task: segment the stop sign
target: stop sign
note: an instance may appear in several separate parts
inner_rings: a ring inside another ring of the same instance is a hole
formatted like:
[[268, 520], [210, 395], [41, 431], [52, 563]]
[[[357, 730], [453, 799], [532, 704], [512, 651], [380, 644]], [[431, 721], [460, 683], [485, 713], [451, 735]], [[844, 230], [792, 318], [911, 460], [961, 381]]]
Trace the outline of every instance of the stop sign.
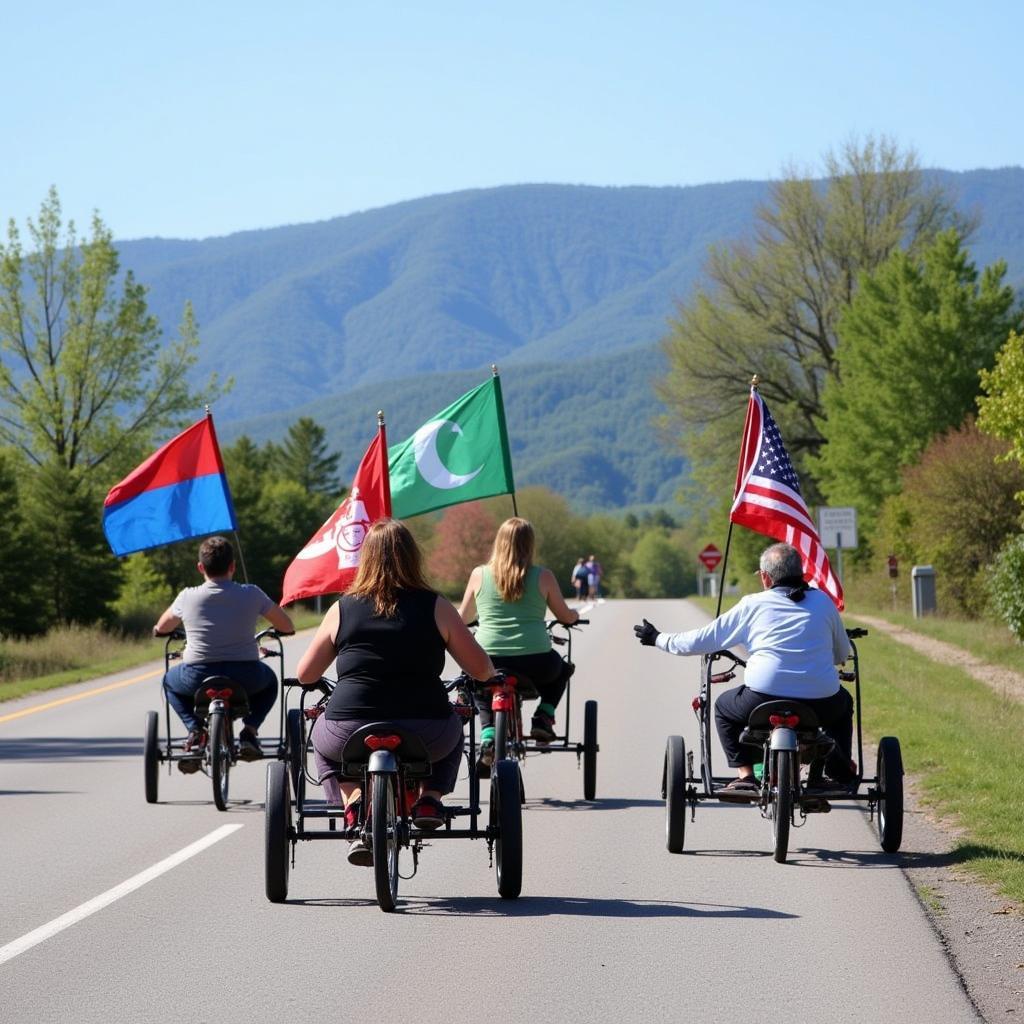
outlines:
[[722, 552], [714, 544], [709, 544], [699, 553], [698, 558], [708, 572], [712, 572], [722, 560]]

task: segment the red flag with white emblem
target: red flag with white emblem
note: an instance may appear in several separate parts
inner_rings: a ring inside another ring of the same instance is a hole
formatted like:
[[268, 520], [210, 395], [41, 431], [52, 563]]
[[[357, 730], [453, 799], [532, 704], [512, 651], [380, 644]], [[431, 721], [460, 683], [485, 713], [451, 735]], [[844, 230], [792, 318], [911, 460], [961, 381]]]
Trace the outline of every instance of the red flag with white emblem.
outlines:
[[388, 469], [388, 457], [385, 427], [381, 418], [376, 436], [366, 452], [354, 476], [351, 490], [341, 504], [298, 554], [285, 572], [281, 605], [287, 605], [299, 599], [344, 592], [354, 581], [358, 568], [363, 539], [371, 524], [378, 519], [392, 515]]

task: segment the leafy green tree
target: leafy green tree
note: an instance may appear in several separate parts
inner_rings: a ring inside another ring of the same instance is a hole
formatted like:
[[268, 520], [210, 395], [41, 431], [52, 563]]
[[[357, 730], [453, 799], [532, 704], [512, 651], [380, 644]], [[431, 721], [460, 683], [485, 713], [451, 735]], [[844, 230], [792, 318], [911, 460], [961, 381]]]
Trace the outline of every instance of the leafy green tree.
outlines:
[[1007, 269], [1001, 261], [978, 274], [956, 230], [948, 230], [914, 256], [898, 249], [876, 270], [863, 276], [860, 289], [840, 320], [838, 356], [840, 375], [826, 381], [823, 399], [826, 417], [822, 430], [827, 443], [814, 464], [822, 490], [831, 504], [857, 506], [865, 530], [869, 535], [884, 497], [900, 490], [899, 468], [914, 462], [933, 437], [961, 424], [976, 402], [979, 368], [991, 366], [1012, 325], [1018, 321], [1012, 288], [1002, 283]]
[[1008, 540], [995, 560], [988, 575], [989, 596], [994, 609], [1005, 621], [1018, 640], [1024, 641], [1024, 534], [1017, 534]]
[[289, 427], [286, 437], [280, 446], [272, 445], [268, 447], [271, 466], [278, 476], [295, 481], [307, 492], [336, 496], [340, 493], [341, 487], [338, 478], [339, 453], [328, 453], [324, 428], [310, 417], [302, 417]]
[[33, 556], [33, 572], [41, 587], [40, 606], [48, 623], [88, 623], [111, 620], [111, 606], [117, 595], [121, 580], [120, 563], [112, 556], [102, 533], [99, 511], [103, 495], [82, 469], [73, 469], [52, 458], [42, 464], [26, 479], [24, 508], [37, 540]]
[[755, 371], [762, 377], [761, 391], [781, 429], [798, 470], [804, 453], [814, 453], [822, 446], [823, 386], [838, 373], [836, 357], [838, 320], [855, 295], [861, 274], [879, 267], [899, 247], [914, 253], [956, 220], [950, 198], [924, 181], [914, 152], [901, 150], [891, 139], [869, 139], [863, 144], [852, 142], [826, 156], [823, 182], [791, 171], [773, 187], [769, 201], [757, 211], [752, 240], [711, 249], [706, 271], [708, 283], [681, 307], [663, 344], [671, 369], [657, 389], [669, 410], [666, 426], [681, 429], [681, 443], [692, 464], [700, 493], [730, 491], [751, 375]]
[[1004, 459], [1006, 443], [983, 434], [970, 422], [937, 438], [924, 451], [918, 463], [905, 468], [900, 475], [901, 491], [886, 501], [879, 519], [878, 538], [883, 554], [894, 553], [907, 563], [920, 562], [934, 565], [941, 608], [953, 608], [971, 617], [982, 614], [987, 603], [986, 570], [1008, 537], [1020, 531], [1020, 509], [1014, 496], [1024, 485], [1024, 467]]
[[61, 206], [56, 190], [51, 188], [36, 221], [28, 220], [29, 247], [26, 252], [13, 219], [9, 224], [6, 244], [0, 244], [0, 442], [13, 446], [36, 465], [53, 463], [71, 472], [87, 474], [120, 454], [130, 461], [169, 426], [178, 423], [183, 412], [201, 405], [218, 391], [214, 378], [203, 392], [195, 392], [186, 377], [196, 360], [198, 338], [191, 308], [186, 305], [178, 340], [166, 342], [146, 305], [145, 289], [128, 270], [119, 283], [119, 260], [111, 235], [97, 214], [93, 217], [90, 237], [79, 244], [72, 222], [62, 238]]
[[1010, 448], [1006, 457], [1014, 459], [1024, 466], [1024, 333], [1011, 331], [1009, 337], [996, 355], [995, 363], [991, 370], [982, 370], [980, 376], [983, 393], [978, 400], [979, 411], [978, 424], [981, 430], [990, 435], [1009, 442]]
[[148, 631], [176, 594], [177, 589], [171, 589], [145, 553], [139, 552], [127, 557], [122, 564], [122, 585], [113, 609], [122, 628], [131, 633], [143, 633]]
[[22, 482], [17, 471], [19, 460], [14, 453], [0, 449], [0, 580], [0, 593], [4, 594], [0, 607], [0, 637], [22, 635], [43, 631], [46, 624], [40, 608], [40, 594], [35, 568], [35, 559], [39, 538], [34, 535], [25, 516], [22, 501]]
[[696, 590], [696, 576], [692, 564], [682, 549], [676, 544], [660, 529], [653, 529], [641, 535], [629, 559], [634, 573], [633, 585], [638, 596], [652, 598], [680, 597]]

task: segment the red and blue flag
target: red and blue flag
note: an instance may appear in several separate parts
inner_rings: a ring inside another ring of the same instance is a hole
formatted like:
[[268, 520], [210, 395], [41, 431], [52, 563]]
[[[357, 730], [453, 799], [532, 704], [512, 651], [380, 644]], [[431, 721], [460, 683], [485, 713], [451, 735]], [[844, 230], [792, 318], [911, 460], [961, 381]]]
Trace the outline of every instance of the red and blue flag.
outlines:
[[237, 529], [236, 518], [211, 416], [207, 415], [163, 446], [109, 491], [104, 502], [103, 525], [108, 542], [116, 555], [121, 556], [198, 536]]

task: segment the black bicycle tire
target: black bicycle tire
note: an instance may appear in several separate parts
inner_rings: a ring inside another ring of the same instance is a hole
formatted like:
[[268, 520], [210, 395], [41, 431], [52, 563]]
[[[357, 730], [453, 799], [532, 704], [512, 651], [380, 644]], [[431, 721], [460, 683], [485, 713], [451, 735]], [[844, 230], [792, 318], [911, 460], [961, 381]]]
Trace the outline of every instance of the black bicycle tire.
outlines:
[[371, 828], [374, 882], [377, 901], [382, 911], [391, 912], [396, 909], [398, 888], [398, 864], [400, 851], [396, 802], [397, 777], [391, 771], [371, 774], [372, 797]]
[[288, 846], [291, 821], [291, 807], [287, 766], [281, 762], [273, 762], [268, 765], [266, 784], [265, 823], [265, 891], [268, 900], [275, 903], [284, 902], [287, 898], [290, 866]]
[[497, 827], [497, 836], [494, 842], [494, 857], [499, 895], [504, 899], [514, 899], [520, 896], [522, 885], [523, 853], [522, 828], [522, 806], [520, 800], [520, 770], [518, 762], [510, 760], [496, 761], [492, 771], [490, 802], [490, 824]]
[[788, 750], [779, 750], [774, 752], [775, 771], [773, 778], [773, 804], [772, 827], [774, 846], [773, 854], [776, 862], [785, 863], [787, 857], [793, 806], [793, 752]]
[[583, 778], [584, 800], [593, 801], [596, 797], [597, 764], [598, 750], [598, 703], [594, 700], [587, 700], [584, 705]]
[[685, 744], [682, 736], [672, 735], [667, 738], [664, 767], [664, 785], [666, 824], [666, 848], [670, 853], [678, 854], [683, 852], [685, 839], [686, 811], [686, 765]]
[[217, 809], [222, 812], [227, 810], [230, 779], [231, 755], [227, 735], [227, 720], [223, 711], [215, 711], [210, 714], [208, 722], [208, 738], [210, 758], [210, 774], [213, 790], [214, 803]]
[[156, 711], [149, 711], [146, 715], [146, 721], [143, 756], [144, 762], [144, 775], [145, 797], [147, 803], [154, 804], [158, 802], [159, 776], [159, 741], [158, 737], [159, 717]]

